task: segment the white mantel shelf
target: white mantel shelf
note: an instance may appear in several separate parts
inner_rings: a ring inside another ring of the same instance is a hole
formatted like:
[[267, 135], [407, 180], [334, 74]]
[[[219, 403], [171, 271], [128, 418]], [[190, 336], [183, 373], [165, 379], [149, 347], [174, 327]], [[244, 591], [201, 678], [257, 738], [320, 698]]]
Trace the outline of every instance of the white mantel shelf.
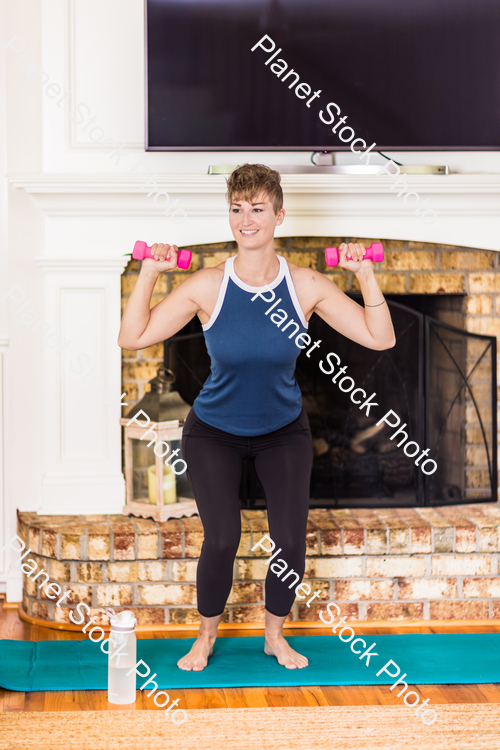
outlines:
[[[15, 174], [11, 173], [6, 176], [14, 187], [23, 188], [29, 193], [100, 192], [136, 192], [139, 186], [145, 182], [145, 178], [138, 175], [123, 174], [112, 176], [106, 174], [36, 173]], [[383, 186], [384, 176], [378, 177], [374, 175], [315, 174], [282, 174], [282, 185], [287, 192], [319, 192], [326, 191], [334, 193], [355, 192], [387, 192], [387, 187]], [[424, 193], [487, 193], [500, 194], [500, 174], [454, 174], [445, 175], [411, 175], [407, 177], [409, 184], [414, 185]], [[223, 175], [194, 174], [157, 174], [155, 178], [159, 185], [174, 188], [179, 192], [193, 193], [219, 193], [225, 189], [225, 179]], [[391, 185], [395, 178], [388, 179], [385, 186]]]
[[[404, 180], [423, 200], [430, 199], [426, 207], [434, 209], [438, 216], [432, 224], [425, 224], [394, 190], [389, 189], [395, 178], [376, 175], [282, 174], [282, 182], [285, 198], [286, 217], [276, 236], [350, 236], [423, 241], [494, 250], [500, 250], [500, 175], [486, 174], [408, 175]], [[218, 242], [232, 239], [227, 220], [228, 211], [224, 198], [226, 183], [224, 176], [203, 174], [163, 174], [155, 177], [159, 190], [167, 192], [189, 216], [183, 224], [175, 226], [142, 187], [146, 178], [136, 174], [47, 174], [9, 174], [8, 178], [11, 185], [32, 195], [43, 215], [52, 220], [62, 219], [87, 220], [88, 240], [98, 246], [97, 234], [94, 239], [90, 224], [107, 219], [127, 220], [128, 231], [133, 220], [146, 241], [153, 241], [158, 231], [169, 231], [175, 242], [186, 245]], [[106, 246], [112, 252], [123, 252], [124, 237], [118, 231], [116, 247]], [[60, 253], [56, 246], [52, 253]]]

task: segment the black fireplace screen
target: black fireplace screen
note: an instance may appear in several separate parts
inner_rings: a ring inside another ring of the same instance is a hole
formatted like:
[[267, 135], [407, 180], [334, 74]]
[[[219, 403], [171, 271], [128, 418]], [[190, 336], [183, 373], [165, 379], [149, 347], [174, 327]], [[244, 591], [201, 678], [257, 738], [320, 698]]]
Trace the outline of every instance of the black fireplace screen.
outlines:
[[[321, 340], [321, 345], [308, 358], [303, 351], [297, 361], [296, 376], [313, 435], [314, 459], [311, 481], [311, 507], [378, 507], [456, 504], [466, 502], [497, 501], [496, 338], [462, 330], [394, 301], [388, 301], [398, 342], [394, 348], [384, 352], [369, 350], [354, 343], [332, 329], [315, 314], [309, 322], [309, 333], [313, 341]], [[165, 363], [177, 376], [175, 387], [186, 401], [192, 405], [210, 371], [210, 364], [199, 322], [196, 317], [177, 335], [165, 343]], [[264, 494], [251, 463], [245, 465], [240, 491], [243, 507], [265, 508]], [[349, 393], [338, 388], [343, 377], [349, 378], [369, 396], [374, 394], [370, 408], [354, 403]], [[330, 358], [336, 368], [329, 376], [319, 368], [331, 372], [326, 356], [331, 351], [338, 356]], [[346, 366], [345, 372], [334, 380], [340, 366]]]

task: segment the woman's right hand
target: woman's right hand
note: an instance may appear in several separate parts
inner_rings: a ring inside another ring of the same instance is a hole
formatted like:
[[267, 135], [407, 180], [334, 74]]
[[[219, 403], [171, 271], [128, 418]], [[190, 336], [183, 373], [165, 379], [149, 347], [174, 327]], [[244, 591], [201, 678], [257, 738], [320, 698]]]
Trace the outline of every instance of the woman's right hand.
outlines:
[[174, 245], [159, 243], [154, 243], [151, 247], [151, 253], [154, 254], [154, 258], [144, 258], [142, 265], [148, 269], [152, 269], [160, 273], [177, 269], [177, 258], [179, 251], [178, 247], [174, 244]]

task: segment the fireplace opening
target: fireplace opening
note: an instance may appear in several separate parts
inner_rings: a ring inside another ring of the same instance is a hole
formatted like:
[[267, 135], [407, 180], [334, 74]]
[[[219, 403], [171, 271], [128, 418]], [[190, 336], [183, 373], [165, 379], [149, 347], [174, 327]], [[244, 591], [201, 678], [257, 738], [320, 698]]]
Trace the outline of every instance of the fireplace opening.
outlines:
[[[396, 331], [397, 342], [394, 348], [385, 352], [368, 350], [343, 337], [314, 314], [310, 320], [309, 333], [313, 341], [321, 340], [323, 344], [307, 358], [304, 351], [297, 360], [296, 377], [303, 395], [302, 400], [310, 422], [314, 449], [310, 496], [312, 508], [373, 507], [409, 507], [492, 501], [497, 501], [496, 364], [496, 338], [464, 331], [463, 295], [386, 295]], [[196, 318], [164, 344], [164, 362], [177, 375], [174, 387], [189, 404], [193, 403], [211, 370], [200, 322]], [[318, 366], [329, 352], [335, 352], [347, 369], [345, 373], [378, 404], [367, 416]], [[240, 498], [243, 508], [265, 508], [265, 497], [251, 461], [246, 461], [240, 487]], [[429, 449], [428, 457], [436, 461], [438, 470], [427, 477], [403, 451], [409, 441], [417, 443], [421, 451]], [[376, 424], [391, 409], [400, 420], [396, 428]], [[400, 426], [405, 431], [391, 441], [391, 437]], [[349, 295], [360, 302], [361, 296]]]
[[[464, 303], [468, 295], [463, 294], [443, 294], [385, 294], [385, 299], [397, 302], [420, 313], [433, 317], [440, 321], [461, 329], [465, 328]], [[357, 301], [362, 300], [358, 294]]]

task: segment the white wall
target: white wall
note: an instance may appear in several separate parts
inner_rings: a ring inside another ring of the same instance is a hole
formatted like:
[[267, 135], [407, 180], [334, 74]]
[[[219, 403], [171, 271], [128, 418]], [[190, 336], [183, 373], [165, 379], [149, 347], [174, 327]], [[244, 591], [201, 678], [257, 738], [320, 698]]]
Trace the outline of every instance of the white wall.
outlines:
[[[223, 196], [224, 179], [207, 176], [208, 165], [263, 161], [269, 164], [310, 164], [310, 153], [256, 152], [144, 153], [144, 37], [143, 0], [0, 0], [0, 47], [19, 37], [0, 56], [0, 298], [16, 285], [22, 290], [11, 295], [21, 302], [0, 302], [0, 451], [0, 482], [3, 540], [14, 532], [16, 508], [47, 513], [120, 512], [125, 495], [120, 465], [119, 401], [105, 404], [89, 385], [98, 376], [113, 395], [120, 393], [120, 353], [116, 341], [120, 319], [118, 282], [134, 239], [152, 240], [161, 235], [185, 244], [230, 239]], [[382, 211], [385, 192], [372, 178], [331, 178], [318, 186], [314, 179], [286, 176], [283, 181], [289, 212], [284, 234], [347, 234], [393, 236], [431, 239], [434, 235], [400, 206], [393, 194]], [[498, 205], [500, 153], [399, 154], [394, 157], [406, 163], [449, 164], [454, 172], [484, 174], [486, 179], [468, 183], [440, 178], [415, 178], [420, 190], [441, 201], [453, 242], [460, 238], [468, 220], [464, 196], [469, 190], [477, 202], [470, 216], [486, 230], [478, 246], [500, 248], [487, 235]], [[182, 201], [190, 220], [176, 228], [140, 189], [141, 180], [134, 167], [140, 159], [140, 171], [156, 173], [159, 186]], [[101, 127], [105, 137], [125, 146], [118, 161], [88, 137], [94, 127]], [[33, 328], [42, 320], [53, 334], [71, 343], [59, 356]], [[95, 370], [90, 378], [77, 373], [83, 354]], [[13, 578], [0, 554], [0, 588]], [[20, 306], [27, 301], [38, 318], [30, 326]], [[351, 154], [339, 154], [339, 162], [354, 162]], [[87, 114], [79, 126], [69, 118], [78, 119], [78, 110]], [[97, 118], [84, 133], [88, 116]], [[37, 76], [40, 66], [49, 78]], [[6, 389], [11, 391], [7, 410]]]
[[[144, 153], [144, 35], [143, 0], [23, 0], [22, 4], [6, 0], [10, 12], [9, 35], [19, 34], [33, 52], [29, 58], [42, 65], [50, 76], [49, 84], [54, 83], [64, 91], [71, 90], [73, 94], [57, 105], [60, 95], [53, 89], [49, 100], [21, 71], [22, 63], [11, 69], [9, 107], [15, 116], [16, 128], [11, 132], [12, 160], [8, 165], [11, 172], [37, 172], [42, 158], [44, 172], [103, 173], [115, 174], [128, 172], [136, 161], [133, 157], [143, 155], [145, 168], [161, 173], [182, 174], [205, 174], [210, 163], [237, 163], [249, 159], [269, 163], [310, 164], [310, 152], [226, 152]], [[447, 163], [453, 171], [498, 174], [500, 170], [500, 152], [429, 152], [415, 153], [393, 152], [398, 160], [409, 163], [438, 164]], [[125, 142], [128, 158], [123, 157], [118, 165], [102, 154], [98, 144], [90, 141], [89, 134], [93, 127], [101, 127], [107, 137], [119, 143]], [[80, 126], [72, 122], [68, 115], [78, 120], [77, 103], [86, 117]], [[356, 158], [348, 152], [338, 154], [339, 162], [353, 162]], [[9, 49], [5, 54], [12, 63], [21, 57]], [[96, 118], [94, 125], [86, 126], [89, 116]], [[33, 14], [25, 12], [28, 5], [35, 9]], [[26, 139], [32, 143], [26, 153]], [[24, 115], [31, 113], [29, 125]], [[43, 146], [39, 140], [43, 131]]]
[[[5, 474], [6, 464], [5, 432], [7, 427], [6, 423], [5, 402], [5, 374], [6, 364], [5, 360], [8, 350], [8, 332], [7, 309], [6, 304], [1, 302], [1, 298], [4, 294], [8, 268], [7, 249], [7, 200], [6, 195], [7, 183], [4, 177], [0, 179], [0, 526], [0, 549], [4, 547], [10, 515], [8, 511], [7, 482]], [[2, 54], [0, 58], [0, 133], [6, 134], [6, 87], [5, 58]], [[0, 141], [0, 174], [4, 175], [7, 169], [6, 152], [6, 139], [4, 134]], [[6, 561], [6, 554], [0, 550], [0, 591], [5, 591]], [[0, 49], [4, 45], [1, 20], [5, 17], [5, 0], [0, 0]]]

